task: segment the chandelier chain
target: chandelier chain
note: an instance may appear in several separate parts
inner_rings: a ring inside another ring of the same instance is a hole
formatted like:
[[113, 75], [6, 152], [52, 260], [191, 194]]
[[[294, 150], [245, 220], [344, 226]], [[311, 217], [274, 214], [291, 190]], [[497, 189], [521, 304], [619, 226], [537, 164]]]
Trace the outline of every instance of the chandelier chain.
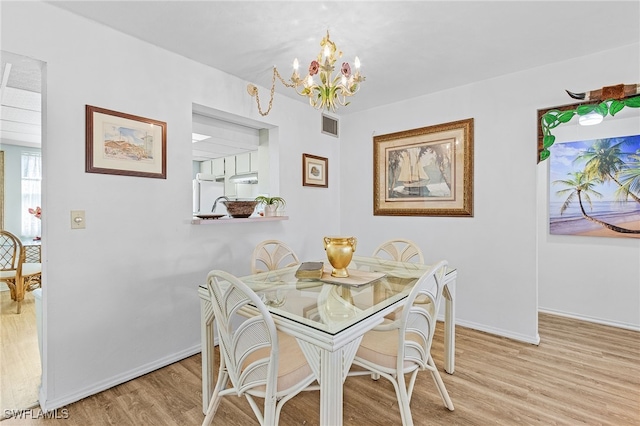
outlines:
[[263, 116], [267, 116], [272, 108], [275, 90], [276, 75], [283, 85], [289, 88], [294, 88], [296, 84], [291, 84], [286, 82], [283, 78], [278, 71], [276, 67], [274, 67], [273, 70], [272, 82], [270, 92], [270, 98], [267, 109], [264, 113], [260, 104], [259, 92], [256, 86], [250, 85], [249, 92], [254, 94], [257, 100], [258, 112]]

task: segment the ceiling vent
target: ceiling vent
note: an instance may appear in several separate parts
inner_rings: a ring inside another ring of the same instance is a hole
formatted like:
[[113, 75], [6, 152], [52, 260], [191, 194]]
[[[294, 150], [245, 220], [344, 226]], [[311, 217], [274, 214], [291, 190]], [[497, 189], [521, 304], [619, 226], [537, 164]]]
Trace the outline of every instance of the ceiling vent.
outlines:
[[338, 119], [329, 116], [322, 113], [322, 133], [330, 135], [338, 138]]

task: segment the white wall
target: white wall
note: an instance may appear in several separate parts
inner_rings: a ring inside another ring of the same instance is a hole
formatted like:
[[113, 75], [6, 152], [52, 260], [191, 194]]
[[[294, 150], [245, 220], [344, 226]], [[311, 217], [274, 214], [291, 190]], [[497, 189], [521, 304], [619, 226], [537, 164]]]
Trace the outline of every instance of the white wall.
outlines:
[[[539, 176], [547, 164], [536, 165], [537, 109], [571, 102], [563, 89], [578, 91], [594, 89], [609, 85], [638, 82], [639, 75], [638, 44], [603, 53], [513, 74], [347, 116], [342, 122], [341, 155], [342, 160], [341, 178], [347, 191], [342, 191], [342, 232], [356, 235], [360, 238], [359, 252], [372, 252], [378, 243], [393, 236], [414, 239], [425, 251], [427, 263], [444, 257], [459, 270], [457, 293], [457, 320], [459, 324], [530, 342], [537, 341], [538, 290], [541, 308], [558, 313], [639, 329], [640, 323], [640, 247], [638, 239], [622, 239], [548, 236], [546, 225], [546, 184]], [[372, 196], [373, 192], [373, 136], [469, 118], [475, 119], [474, 218], [373, 216]]]
[[[46, 61], [43, 205], [45, 363], [41, 401], [46, 409], [58, 407], [199, 351], [200, 337], [198, 285], [203, 282], [209, 269], [220, 268], [239, 275], [249, 273], [249, 257], [256, 243], [267, 238], [278, 238], [288, 242], [304, 260], [323, 256], [322, 236], [339, 232], [339, 141], [320, 133], [319, 113], [285, 97], [277, 96], [268, 123], [277, 126], [279, 154], [271, 161], [281, 168], [278, 194], [286, 198], [289, 221], [264, 223], [191, 226], [191, 149], [192, 102], [259, 120], [255, 101], [246, 94], [246, 82], [40, 2], [2, 2], [2, 50]], [[167, 122], [167, 180], [85, 173], [85, 104], [92, 105]], [[301, 154], [305, 152], [330, 158], [329, 189], [302, 187]], [[86, 210], [86, 230], [70, 230], [70, 210]], [[335, 209], [322, 208], [333, 204]]]
[[[512, 75], [418, 98], [348, 116], [343, 125], [341, 180], [359, 190], [341, 193], [343, 213], [342, 231], [360, 236], [360, 251], [370, 253], [380, 242], [393, 237], [410, 238], [421, 246], [428, 264], [443, 258], [458, 269], [456, 318], [459, 324], [531, 342], [537, 342], [536, 258], [535, 239], [535, 104], [533, 100], [520, 98], [510, 89], [518, 84], [522, 76]], [[460, 120], [474, 117], [474, 217], [408, 217], [372, 216], [373, 172], [373, 136]]]
[[[640, 238], [611, 238], [559, 235], [549, 235], [548, 227], [549, 163], [545, 162], [538, 166], [538, 192], [537, 199], [539, 263], [539, 310], [640, 331]], [[635, 45], [571, 61], [553, 70], [557, 79], [562, 81], [566, 88], [574, 87], [580, 90], [622, 83], [640, 83], [640, 47]], [[555, 129], [556, 143], [640, 134], [640, 109], [626, 108], [614, 117], [607, 117], [600, 125], [587, 127], [577, 125], [575, 118], [569, 123]], [[568, 102], [562, 101], [543, 106], [550, 107]], [[553, 156], [553, 145], [550, 150]]]
[[[572, 296], [602, 283], [587, 272], [577, 280], [565, 263], [576, 259], [554, 240], [547, 244], [538, 228], [543, 201], [538, 188], [540, 166], [536, 166], [536, 109], [568, 102], [564, 88], [579, 90], [638, 81], [638, 44], [596, 56], [485, 81], [341, 118], [341, 140], [320, 134], [318, 112], [279, 95], [267, 123], [277, 127], [279, 153], [271, 163], [279, 168], [278, 193], [286, 198], [289, 221], [259, 224], [191, 226], [191, 108], [193, 103], [260, 120], [254, 100], [246, 95], [246, 82], [116, 32], [42, 2], [2, 2], [2, 49], [46, 61], [46, 113], [43, 155], [44, 160], [43, 241], [44, 259], [45, 368], [41, 401], [46, 409], [58, 407], [199, 351], [199, 307], [196, 289], [211, 268], [222, 268], [236, 274], [249, 273], [248, 257], [257, 241], [274, 237], [287, 241], [305, 259], [323, 257], [321, 236], [340, 233], [359, 237], [358, 253], [367, 254], [381, 241], [396, 236], [412, 238], [422, 246], [428, 261], [446, 258], [459, 269], [457, 311], [458, 323], [526, 341], [537, 342], [537, 286], [539, 281], [541, 301], [553, 301], [555, 310], [590, 316], [600, 301], [593, 290], [581, 306], [571, 306]], [[475, 121], [474, 218], [372, 217], [372, 136], [472, 117]], [[168, 179], [162, 180], [84, 173], [85, 103], [168, 122]], [[604, 313], [613, 322], [638, 324], [635, 301], [619, 302], [630, 294], [638, 302], [639, 252], [637, 240], [596, 241], [587, 238], [576, 241], [563, 240], [585, 254], [598, 249], [597, 260], [604, 265], [617, 264], [607, 277], [617, 287], [618, 300], [606, 299], [613, 307]], [[310, 188], [301, 186], [301, 153], [329, 157], [329, 189]], [[69, 227], [69, 210], [86, 210], [88, 229], [72, 231]]]

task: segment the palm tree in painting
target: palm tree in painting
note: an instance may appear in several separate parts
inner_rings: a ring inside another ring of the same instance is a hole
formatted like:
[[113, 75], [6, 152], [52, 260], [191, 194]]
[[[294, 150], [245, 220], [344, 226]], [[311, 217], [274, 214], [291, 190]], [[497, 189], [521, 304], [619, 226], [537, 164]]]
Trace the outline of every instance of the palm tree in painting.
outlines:
[[394, 189], [398, 182], [398, 178], [400, 170], [400, 157], [402, 150], [389, 150], [388, 153], [388, 187], [387, 196], [392, 199], [394, 195]]
[[619, 172], [619, 179], [622, 186], [615, 193], [622, 197], [628, 193], [640, 193], [640, 151], [635, 154], [631, 154], [628, 158], [629, 160], [625, 165], [624, 169]]
[[567, 196], [560, 210], [561, 216], [565, 211], [577, 198], [582, 215], [585, 219], [598, 224], [605, 228], [619, 233], [640, 234], [640, 230], [631, 230], [613, 225], [592, 217], [587, 214], [583, 205], [583, 197], [592, 209], [592, 205], [591, 196], [599, 198], [603, 196], [593, 188], [602, 181], [600, 179], [591, 177], [585, 172], [574, 172], [568, 174], [569, 178], [561, 180], [557, 180], [553, 182], [554, 185], [558, 184], [562, 184], [567, 187], [556, 192], [556, 195], [563, 196]]
[[623, 184], [618, 180], [617, 176], [620, 171], [625, 168], [625, 162], [622, 157], [628, 154], [622, 152], [620, 146], [626, 142], [623, 138], [620, 142], [612, 144], [612, 139], [599, 139], [594, 142], [592, 146], [584, 151], [575, 158], [574, 162], [586, 161], [584, 171], [588, 178], [599, 178], [602, 182], [613, 181], [620, 187], [624, 189], [618, 191], [619, 196], [624, 200], [629, 196], [640, 204], [640, 199], [636, 194], [624, 188]]
[[434, 162], [440, 173], [440, 178], [451, 191], [450, 173], [451, 157], [451, 146], [447, 143], [440, 143], [438, 144], [434, 144], [430, 146], [421, 147], [420, 152], [420, 156], [427, 154], [435, 155]]

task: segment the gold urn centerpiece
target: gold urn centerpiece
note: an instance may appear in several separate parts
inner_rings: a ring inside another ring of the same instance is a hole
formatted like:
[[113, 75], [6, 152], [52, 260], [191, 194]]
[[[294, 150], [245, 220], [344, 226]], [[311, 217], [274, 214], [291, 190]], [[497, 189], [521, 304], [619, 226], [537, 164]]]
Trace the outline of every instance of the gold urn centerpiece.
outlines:
[[329, 261], [333, 268], [331, 275], [334, 277], [345, 278], [349, 276], [347, 269], [347, 266], [350, 264], [354, 251], [355, 253], [357, 240], [355, 237], [324, 237], [324, 247]]

